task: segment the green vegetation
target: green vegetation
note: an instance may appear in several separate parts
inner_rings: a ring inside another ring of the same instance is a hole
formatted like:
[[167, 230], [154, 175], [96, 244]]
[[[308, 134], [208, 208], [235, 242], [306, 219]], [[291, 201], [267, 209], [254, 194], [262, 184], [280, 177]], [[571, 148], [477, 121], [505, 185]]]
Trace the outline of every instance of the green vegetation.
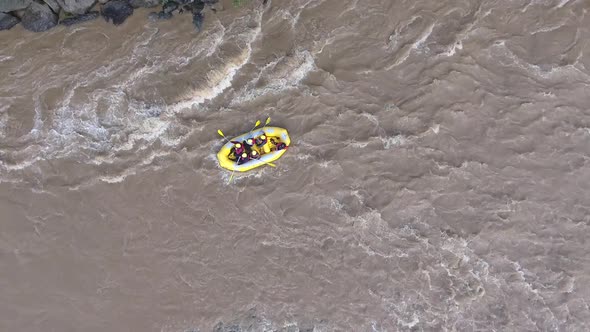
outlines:
[[235, 7], [239, 7], [246, 3], [249, 0], [232, 0], [232, 2]]

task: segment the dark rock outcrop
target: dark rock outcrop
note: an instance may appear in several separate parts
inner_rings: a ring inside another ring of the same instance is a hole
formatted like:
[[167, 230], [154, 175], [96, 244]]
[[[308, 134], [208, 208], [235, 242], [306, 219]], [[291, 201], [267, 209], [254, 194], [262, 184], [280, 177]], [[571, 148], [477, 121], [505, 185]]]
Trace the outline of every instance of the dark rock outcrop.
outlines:
[[163, 5], [162, 10], [165, 13], [171, 13], [175, 10], [178, 9], [178, 3], [177, 3], [173, 1], [168, 1]]
[[[95, 19], [101, 15], [106, 21], [118, 26], [134, 13], [134, 8], [150, 8], [162, 5], [160, 12], [152, 12], [147, 17], [153, 21], [170, 19], [174, 13], [192, 12], [192, 23], [198, 31], [202, 31], [204, 19], [202, 11], [207, 6], [211, 6], [219, 2], [219, 0], [0, 0], [0, 30], [6, 30], [11, 28], [21, 21], [24, 28], [31, 31], [38, 32], [49, 30], [58, 24], [69, 26]], [[100, 4], [100, 11], [88, 11], [98, 3]], [[214, 12], [216, 9], [211, 7]]]
[[197, 13], [201, 12], [204, 8], [205, 4], [201, 1], [195, 1], [184, 7], [189, 7], [186, 9], [190, 11], [193, 13]]
[[158, 12], [151, 12], [148, 16], [149, 19], [153, 21], [162, 20], [166, 20], [172, 18], [173, 15], [170, 13], [166, 13], [162, 11]]
[[8, 12], [20, 10], [27, 8], [32, 2], [32, 0], [0, 0], [0, 12], [8, 13]]
[[58, 21], [58, 17], [47, 4], [44, 3], [32, 2], [25, 10], [23, 15], [21, 19], [23, 27], [28, 30], [35, 32], [40, 32], [48, 30], [52, 28], [57, 25]]
[[143, 7], [144, 8], [150, 8], [158, 6], [161, 2], [160, 0], [130, 0], [129, 3], [132, 7], [137, 8]]
[[96, 19], [100, 16], [98, 11], [91, 11], [85, 14], [79, 15], [73, 17], [69, 17], [61, 21], [60, 23], [64, 25], [69, 26], [80, 23]]
[[1, 13], [0, 14], [0, 30], [8, 30], [10, 29], [20, 22], [20, 20], [16, 17], [9, 14]]
[[133, 14], [133, 8], [127, 1], [123, 0], [112, 0], [103, 5], [101, 9], [101, 13], [104, 18], [107, 22], [111, 21], [115, 25], [119, 25], [123, 23], [129, 16]]
[[57, 0], [59, 4], [65, 12], [75, 14], [79, 14], [77, 15], [83, 14], [93, 7], [97, 0]]
[[200, 12], [198, 12], [193, 14], [193, 23], [199, 32], [200, 31], [201, 31], [203, 23], [204, 17], [202, 13]]
[[55, 13], [59, 15], [60, 11], [60, 7], [61, 8], [57, 0], [43, 0], [52, 10]]

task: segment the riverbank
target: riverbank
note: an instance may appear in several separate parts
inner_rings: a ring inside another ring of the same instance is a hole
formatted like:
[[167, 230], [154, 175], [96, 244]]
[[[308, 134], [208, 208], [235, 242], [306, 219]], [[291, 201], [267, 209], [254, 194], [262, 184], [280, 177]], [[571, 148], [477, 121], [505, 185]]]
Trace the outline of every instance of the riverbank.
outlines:
[[186, 13], [191, 14], [193, 23], [196, 30], [201, 31], [204, 19], [203, 10], [208, 7], [215, 11], [219, 9], [219, 0], [6, 0], [0, 3], [0, 30], [8, 30], [20, 24], [27, 30], [35, 32], [41, 32], [49, 30], [60, 24], [70, 26], [103, 17], [106, 21], [116, 25], [120, 25], [139, 8], [152, 8], [155, 10], [148, 14], [147, 18], [154, 21], [171, 19], [174, 15]]

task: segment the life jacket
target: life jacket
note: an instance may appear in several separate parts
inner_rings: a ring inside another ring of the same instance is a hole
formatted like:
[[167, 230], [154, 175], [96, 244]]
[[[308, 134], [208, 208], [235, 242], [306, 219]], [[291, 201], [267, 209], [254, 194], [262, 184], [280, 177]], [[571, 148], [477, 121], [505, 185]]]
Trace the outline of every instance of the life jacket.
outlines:
[[245, 148], [243, 144], [239, 142], [234, 142], [234, 151], [236, 155], [236, 156], [240, 156], [241, 154], [245, 152]]
[[245, 152], [245, 147], [243, 143], [241, 142], [235, 141], [231, 141], [234, 145], [231, 149], [231, 151], [235, 154], [236, 158]]

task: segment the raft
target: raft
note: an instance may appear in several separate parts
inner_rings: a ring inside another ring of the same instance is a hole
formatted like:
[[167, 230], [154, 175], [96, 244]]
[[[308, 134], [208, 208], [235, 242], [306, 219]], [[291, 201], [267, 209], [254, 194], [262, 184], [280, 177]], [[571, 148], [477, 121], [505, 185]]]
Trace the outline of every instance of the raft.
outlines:
[[[270, 163], [280, 158], [287, 150], [290, 145], [290, 138], [286, 129], [277, 127], [263, 127], [265, 128], [256, 129], [250, 132], [233, 138], [222, 147], [218, 153], [217, 157], [220, 166], [232, 171], [245, 172]], [[258, 159], [252, 159], [240, 165], [235, 161], [230, 159], [230, 155], [235, 142], [243, 142], [249, 138], [253, 139], [263, 134], [266, 135], [268, 140], [265, 145], [270, 145], [262, 148], [254, 146], [253, 148], [262, 156]], [[277, 142], [285, 143], [287, 148], [280, 150], [275, 149], [271, 145], [270, 140], [272, 139]]]

